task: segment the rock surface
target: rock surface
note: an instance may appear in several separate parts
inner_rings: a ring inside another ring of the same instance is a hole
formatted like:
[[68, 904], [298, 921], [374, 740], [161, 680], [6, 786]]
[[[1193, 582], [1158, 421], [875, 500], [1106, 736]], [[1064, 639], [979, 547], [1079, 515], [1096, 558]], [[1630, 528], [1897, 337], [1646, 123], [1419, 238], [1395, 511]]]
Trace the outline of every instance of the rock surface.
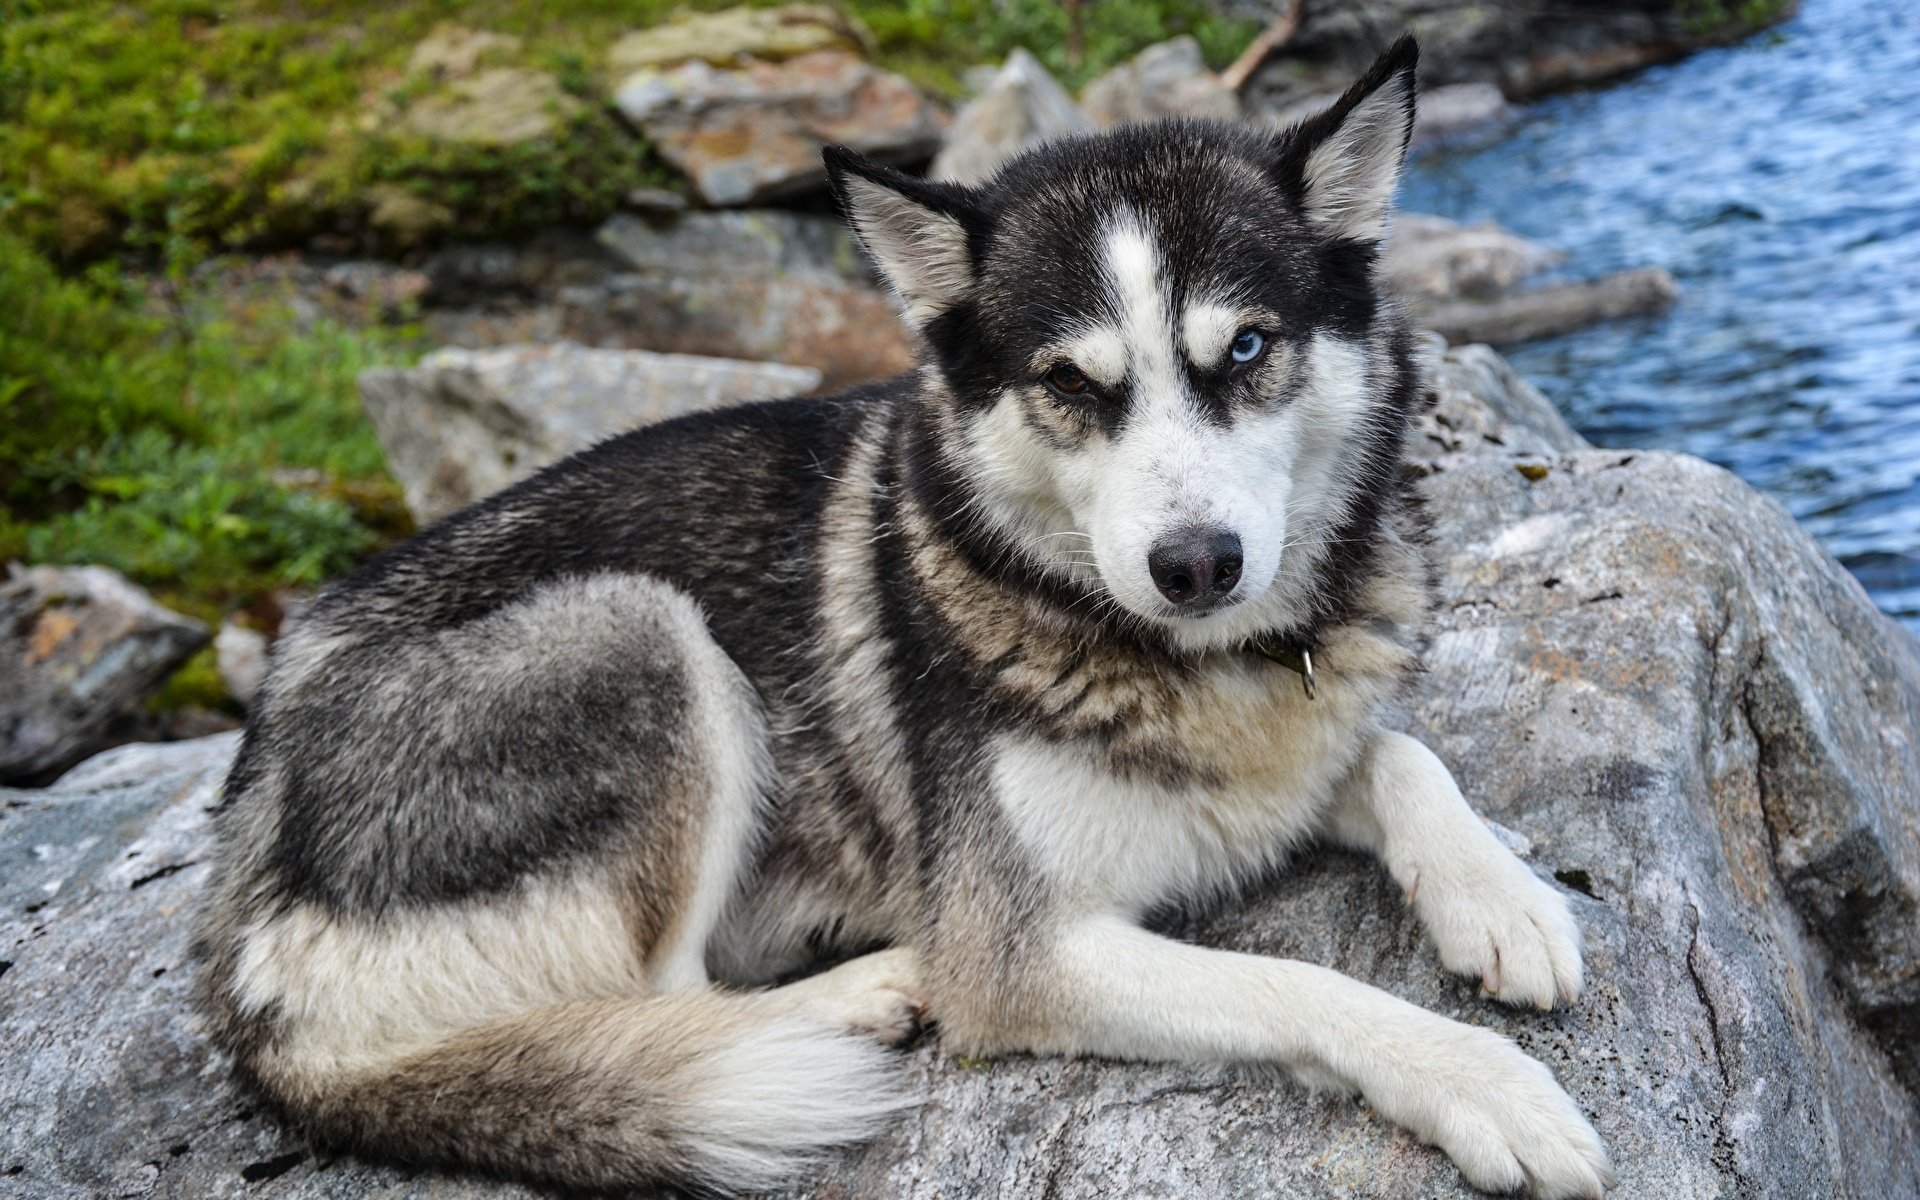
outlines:
[[[1172, 932], [1204, 943], [1325, 963], [1461, 1020], [1504, 1030], [1554, 1069], [1611, 1145], [1624, 1198], [1813, 1197], [1873, 1200], [1920, 1193], [1920, 1075], [1911, 1056], [1920, 1012], [1920, 651], [1780, 509], [1725, 473], [1688, 457], [1587, 449], [1488, 350], [1468, 348], [1436, 358], [1434, 411], [1418, 438], [1443, 578], [1429, 667], [1410, 700], [1406, 723], [1451, 763], [1480, 811], [1517, 835], [1534, 868], [1566, 886], [1585, 929], [1589, 992], [1573, 1010], [1548, 1015], [1502, 1011], [1444, 974], [1384, 872], [1354, 855], [1311, 850], [1249, 898], [1174, 924]], [[0, 793], [0, 1039], [27, 1050], [0, 1079], [0, 1174], [21, 1196], [521, 1198], [525, 1189], [320, 1157], [231, 1084], [187, 1009], [186, 919], [207, 871], [206, 813], [234, 741], [123, 748], [80, 767], [49, 792]], [[1457, 1200], [1470, 1196], [1449, 1164], [1348, 1101], [1252, 1074], [1057, 1060], [956, 1064], [927, 1046], [905, 1060], [927, 1102], [878, 1143], [835, 1160], [802, 1195], [825, 1197], [1277, 1196]]]
[[563, 343], [472, 351], [450, 348], [433, 352], [412, 368], [375, 368], [359, 379], [364, 404], [414, 516], [422, 525], [535, 472], [539, 468], [615, 434], [657, 420], [732, 403], [808, 392], [819, 384], [819, 373], [805, 368], [640, 351], [597, 350]]
[[1509, 344], [1566, 332], [1607, 320], [1664, 310], [1677, 296], [1677, 284], [1663, 268], [1643, 268], [1619, 272], [1594, 280], [1521, 287], [1525, 281], [1563, 262], [1565, 254], [1487, 223], [1466, 225], [1437, 217], [1410, 213], [1399, 215], [1380, 265], [1383, 284], [1404, 299], [1415, 323], [1457, 343]]
[[826, 5], [800, 3], [771, 8], [738, 7], [712, 13], [699, 13], [630, 33], [617, 41], [607, 55], [607, 70], [619, 74], [699, 60], [715, 66], [729, 66], [744, 58], [774, 62], [829, 48], [864, 53], [872, 49], [873, 37], [857, 20]]
[[838, 389], [910, 368], [914, 343], [842, 222], [825, 216], [770, 209], [691, 213], [663, 222], [616, 215], [592, 236], [548, 235], [523, 246], [452, 246], [426, 260], [434, 307], [425, 317], [429, 335], [441, 343], [467, 347], [564, 340], [600, 347], [642, 349], [794, 364], [819, 370], [827, 387]]
[[8, 577], [0, 585], [0, 782], [28, 781], [65, 768], [115, 741], [115, 726], [130, 717], [148, 694], [210, 638], [205, 626], [165, 608], [120, 574], [103, 567], [8, 566]]
[[990, 178], [1001, 166], [1024, 150], [1059, 137], [1093, 131], [1092, 123], [1074, 100], [1037, 59], [1023, 48], [1011, 52], [997, 75], [956, 114], [944, 144], [928, 171], [930, 178], [972, 185]]
[[1184, 36], [1152, 46], [1088, 83], [1081, 91], [1080, 105], [1086, 116], [1103, 129], [1121, 123], [1180, 116], [1230, 121], [1239, 120], [1242, 114], [1238, 95], [1205, 65], [1199, 44], [1192, 36]]
[[1418, 300], [1410, 306], [1415, 322], [1456, 342], [1484, 342], [1502, 346], [1560, 334], [1609, 320], [1664, 311], [1675, 301], [1679, 289], [1671, 274], [1662, 268], [1650, 267], [1619, 272], [1596, 279], [1526, 288], [1488, 298], [1466, 298], [1436, 302]]
[[582, 102], [563, 91], [556, 79], [544, 72], [518, 67], [491, 67], [455, 81], [411, 103], [401, 122], [408, 131], [443, 141], [490, 147], [503, 147], [553, 137], [582, 109]]
[[662, 155], [688, 175], [706, 202], [722, 207], [751, 203], [820, 187], [825, 177], [820, 154], [825, 143], [843, 144], [879, 158], [897, 162], [925, 161], [937, 150], [946, 120], [944, 112], [903, 77], [882, 70], [846, 50], [826, 48], [776, 63], [751, 60], [728, 70], [698, 60], [670, 68], [636, 70], [621, 83], [613, 100], [623, 116], [653, 142]]
[[[1597, 83], [1710, 46], [1732, 42], [1786, 18], [1797, 8], [1797, 0], [1764, 0], [1743, 4], [1676, 3], [1672, 0], [1617, 0], [1611, 3], [1567, 4], [1549, 0], [1353, 0], [1338, 4], [1308, 4], [1293, 36], [1251, 79], [1241, 95], [1252, 109], [1275, 108], [1312, 93], [1338, 93], [1400, 30], [1412, 31], [1421, 41], [1421, 77], [1428, 87], [1471, 82], [1493, 82], [1514, 99]], [[1230, 0], [1226, 7], [1235, 14], [1269, 20], [1282, 8], [1282, 0]]]

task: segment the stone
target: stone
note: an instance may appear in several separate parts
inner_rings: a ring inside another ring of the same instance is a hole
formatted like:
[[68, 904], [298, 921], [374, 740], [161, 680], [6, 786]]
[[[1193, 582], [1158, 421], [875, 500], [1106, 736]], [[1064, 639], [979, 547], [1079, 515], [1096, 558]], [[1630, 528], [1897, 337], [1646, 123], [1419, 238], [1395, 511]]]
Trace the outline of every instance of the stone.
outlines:
[[1521, 376], [1493, 349], [1483, 343], [1449, 347], [1442, 337], [1430, 332], [1419, 335], [1429, 405], [1414, 433], [1416, 453], [1426, 470], [1443, 469], [1467, 456], [1485, 453], [1552, 458], [1564, 453], [1591, 448], [1541, 392]]
[[1123, 123], [1179, 116], [1235, 121], [1243, 115], [1237, 94], [1206, 66], [1198, 43], [1190, 34], [1151, 46], [1088, 83], [1081, 91], [1080, 107], [1095, 125], [1104, 128]]
[[796, 3], [773, 8], [736, 7], [712, 13], [694, 14], [624, 35], [607, 54], [607, 69], [617, 75], [649, 68], [661, 68], [698, 60], [717, 66], [730, 66], [745, 58], [777, 62], [815, 51], [837, 49], [865, 55], [873, 50], [873, 35], [856, 19], [827, 5]]
[[468, 28], [452, 22], [440, 22], [415, 47], [408, 59], [406, 70], [409, 76], [447, 80], [465, 78], [483, 66], [517, 58], [523, 49], [521, 38]]
[[581, 101], [565, 92], [553, 75], [527, 68], [493, 67], [456, 80], [408, 105], [401, 120], [401, 127], [409, 132], [443, 141], [488, 147], [505, 147], [556, 137], [582, 109]]
[[568, 303], [569, 325], [597, 341], [612, 331], [659, 350], [786, 362], [819, 370], [825, 387], [838, 389], [907, 371], [915, 362], [915, 341], [843, 223], [831, 217], [766, 210], [690, 214], [669, 225], [655, 225], [618, 215], [601, 227], [597, 237], [628, 267], [588, 304]]
[[1420, 95], [1413, 141], [1415, 146], [1453, 145], [1499, 131], [1512, 122], [1517, 114], [1497, 85], [1482, 81], [1457, 84], [1424, 90]]
[[1380, 278], [1387, 288], [1404, 298], [1426, 302], [1455, 299], [1464, 296], [1485, 296], [1511, 289], [1521, 281], [1563, 263], [1565, 253], [1502, 229], [1491, 222], [1464, 224], [1436, 216], [1413, 213], [1396, 214], [1388, 243], [1380, 260]]
[[1039, 61], [1022, 48], [1011, 52], [994, 80], [957, 112], [945, 144], [929, 169], [930, 178], [972, 185], [987, 180], [1018, 153], [1056, 138], [1093, 131], [1093, 123]]
[[1784, 19], [1798, 8], [1797, 0], [1756, 0], [1752, 3], [1677, 3], [1673, 0], [1631, 0], [1573, 5], [1547, 0], [1352, 0], [1338, 4], [1307, 4], [1292, 36], [1250, 79], [1240, 95], [1251, 111], [1272, 110], [1308, 93], [1337, 92], [1362, 72], [1398, 31], [1410, 31], [1421, 40], [1421, 82], [1430, 89], [1475, 82], [1495, 85], [1509, 99], [1526, 99], [1549, 92], [1592, 85], [1711, 46], [1733, 42]]
[[424, 524], [525, 477], [560, 458], [642, 424], [723, 405], [811, 391], [819, 382], [819, 373], [805, 368], [639, 351], [596, 350], [565, 343], [547, 346], [503, 347], [476, 351], [443, 347], [411, 368], [378, 368], [362, 373], [359, 382], [364, 405], [417, 522]]
[[118, 572], [100, 566], [9, 566], [0, 590], [0, 782], [20, 782], [44, 778], [119, 740], [144, 699], [209, 640], [203, 624], [165, 608]]
[[[1168, 920], [1169, 932], [1204, 944], [1325, 963], [1449, 1016], [1503, 1031], [1552, 1068], [1610, 1144], [1624, 1197], [1876, 1200], [1920, 1194], [1920, 911], [1920, 650], [1779, 507], [1721, 470], [1678, 454], [1596, 450], [1551, 427], [1532, 394], [1484, 347], [1442, 351], [1431, 341], [1433, 412], [1477, 435], [1448, 445], [1449, 426], [1430, 419], [1415, 441], [1420, 486], [1433, 508], [1441, 592], [1428, 658], [1402, 719], [1452, 765], [1469, 797], [1539, 873], [1564, 887], [1584, 927], [1589, 990], [1574, 1008], [1551, 1014], [1502, 1010], [1446, 974], [1382, 869], [1355, 855], [1311, 847], [1243, 900]], [[531, 1199], [533, 1190], [319, 1153], [234, 1085], [189, 1008], [188, 915], [207, 876], [208, 814], [236, 742], [231, 738], [121, 749], [81, 765], [48, 791], [0, 793], [0, 1040], [16, 1050], [0, 1080], [0, 1175], [21, 1196]], [[1314, 1094], [1271, 1074], [1058, 1059], [948, 1060], [933, 1039], [902, 1062], [925, 1102], [873, 1145], [839, 1155], [790, 1198], [1277, 1196], [1468, 1200], [1452, 1165], [1342, 1096]], [[1550, 467], [1536, 482], [1514, 470], [1523, 461]]]
[[1678, 287], [1671, 274], [1661, 268], [1638, 268], [1590, 280], [1529, 288], [1485, 300], [1468, 299], [1411, 307], [1415, 321], [1455, 342], [1484, 342], [1503, 345], [1557, 335], [1604, 321], [1665, 311], [1677, 297]]
[[1415, 323], [1457, 343], [1483, 342], [1503, 345], [1560, 334], [1607, 320], [1662, 311], [1677, 297], [1677, 284], [1663, 268], [1642, 268], [1615, 273], [1595, 280], [1562, 282], [1521, 288], [1519, 284], [1563, 262], [1565, 254], [1487, 223], [1465, 225], [1430, 215], [1399, 213], [1379, 268], [1386, 287], [1404, 300]]
[[646, 186], [631, 189], [622, 199], [623, 206], [634, 211], [650, 214], [673, 214], [687, 210], [688, 202], [684, 194], [666, 188]]
[[914, 341], [843, 222], [824, 215], [764, 208], [612, 218], [592, 234], [551, 231], [522, 244], [458, 245], [442, 248], [422, 264], [432, 282], [426, 332], [438, 344], [468, 346], [564, 340], [606, 348], [632, 348], [784, 363], [818, 369], [825, 387], [836, 390], [908, 370], [914, 363]]
[[251, 707], [268, 668], [268, 639], [265, 634], [229, 618], [222, 625], [213, 642], [219, 675], [231, 698], [243, 708]]
[[368, 223], [387, 243], [403, 248], [417, 245], [450, 227], [455, 219], [451, 209], [428, 199], [399, 184], [383, 183], [367, 188], [363, 198], [368, 206]]
[[750, 60], [731, 70], [696, 61], [666, 69], [643, 69], [626, 76], [613, 97], [622, 115], [653, 143], [662, 156], [688, 175], [707, 204], [732, 207], [821, 188], [826, 180], [820, 152], [826, 143], [838, 143], [893, 163], [924, 161], [937, 149], [947, 120], [941, 109], [903, 77], [880, 69], [846, 50], [830, 49], [805, 53], [779, 63]]

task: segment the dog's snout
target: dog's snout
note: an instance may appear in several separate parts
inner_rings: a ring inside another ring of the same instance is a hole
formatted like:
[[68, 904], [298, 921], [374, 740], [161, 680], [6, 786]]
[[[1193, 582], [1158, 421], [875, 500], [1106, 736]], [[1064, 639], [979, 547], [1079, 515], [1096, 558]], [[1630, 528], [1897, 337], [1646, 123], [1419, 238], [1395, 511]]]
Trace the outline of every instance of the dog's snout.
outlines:
[[1225, 600], [1239, 583], [1243, 562], [1242, 546], [1236, 532], [1218, 527], [1185, 527], [1158, 542], [1149, 552], [1148, 567], [1155, 585], [1165, 598], [1183, 610], [1196, 612], [1210, 609]]

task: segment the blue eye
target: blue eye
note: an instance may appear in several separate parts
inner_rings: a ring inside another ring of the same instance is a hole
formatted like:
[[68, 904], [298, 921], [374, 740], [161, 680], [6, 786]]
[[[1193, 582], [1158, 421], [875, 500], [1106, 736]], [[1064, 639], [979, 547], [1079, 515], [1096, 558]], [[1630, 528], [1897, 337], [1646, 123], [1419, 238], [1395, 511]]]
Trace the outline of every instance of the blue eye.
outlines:
[[1248, 363], [1259, 357], [1265, 348], [1265, 336], [1256, 330], [1248, 329], [1240, 332], [1231, 343], [1230, 351], [1233, 361], [1238, 364]]

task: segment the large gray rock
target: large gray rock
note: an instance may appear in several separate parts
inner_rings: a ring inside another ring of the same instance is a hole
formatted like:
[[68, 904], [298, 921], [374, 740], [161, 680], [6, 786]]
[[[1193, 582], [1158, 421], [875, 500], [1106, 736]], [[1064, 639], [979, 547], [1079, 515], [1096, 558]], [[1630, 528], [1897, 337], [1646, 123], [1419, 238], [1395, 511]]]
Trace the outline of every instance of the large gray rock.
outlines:
[[414, 368], [377, 368], [363, 373], [359, 382], [364, 404], [416, 520], [426, 523], [534, 473], [541, 467], [620, 432], [677, 415], [745, 401], [805, 393], [819, 385], [820, 373], [806, 368], [640, 351], [598, 350], [562, 343], [477, 350], [448, 348], [432, 352]]
[[971, 185], [984, 182], [1019, 153], [1056, 138], [1093, 131], [1094, 125], [1069, 94], [1035, 57], [1023, 49], [1014, 49], [994, 78], [956, 114], [944, 144], [927, 173], [934, 179]]
[[646, 68], [629, 74], [615, 92], [615, 106], [669, 161], [688, 175], [707, 203], [719, 206], [742, 205], [819, 188], [826, 182], [820, 150], [834, 142], [895, 162], [925, 161], [937, 150], [946, 121], [944, 112], [903, 77], [880, 69], [848, 50], [824, 48], [775, 63], [748, 59], [736, 68], [718, 68], [699, 60], [664, 69]]
[[117, 740], [116, 729], [161, 682], [210, 639], [203, 624], [167, 609], [119, 573], [103, 567], [9, 566], [0, 588], [0, 783], [32, 780], [64, 768]]
[[[1686, 457], [1583, 448], [1488, 351], [1430, 348], [1436, 373], [1433, 415], [1419, 436], [1443, 579], [1431, 653], [1405, 718], [1452, 765], [1480, 810], [1509, 831], [1535, 869], [1565, 885], [1586, 931], [1589, 992], [1570, 1012], [1509, 1013], [1443, 973], [1393, 886], [1373, 863], [1342, 853], [1311, 850], [1249, 899], [1174, 924], [1179, 937], [1328, 964], [1448, 1015], [1509, 1033], [1553, 1068], [1610, 1143], [1624, 1198], [1806, 1197], [1875, 1199], [1920, 1194], [1920, 1071], [1910, 1053], [1920, 1030], [1920, 651], [1778, 507], [1723, 472]], [[522, 1198], [526, 1190], [324, 1157], [266, 1119], [210, 1053], [187, 1006], [186, 917], [207, 870], [206, 813], [233, 742], [127, 748], [85, 765], [48, 792], [0, 794], [0, 1040], [25, 1049], [0, 1076], [0, 1174], [21, 1196]], [[1283, 1196], [1461, 1200], [1470, 1195], [1447, 1162], [1348, 1101], [1254, 1074], [1059, 1060], [948, 1061], [928, 1046], [904, 1064], [928, 1100], [885, 1138], [834, 1161], [803, 1194], [827, 1197]]]
[[872, 34], [857, 20], [828, 5], [792, 3], [773, 8], [737, 7], [710, 13], [689, 13], [676, 20], [634, 31], [620, 38], [608, 53], [606, 68], [617, 75], [698, 60], [717, 66], [729, 66], [747, 58], [773, 62], [824, 49], [842, 49], [863, 53], [873, 48]]

